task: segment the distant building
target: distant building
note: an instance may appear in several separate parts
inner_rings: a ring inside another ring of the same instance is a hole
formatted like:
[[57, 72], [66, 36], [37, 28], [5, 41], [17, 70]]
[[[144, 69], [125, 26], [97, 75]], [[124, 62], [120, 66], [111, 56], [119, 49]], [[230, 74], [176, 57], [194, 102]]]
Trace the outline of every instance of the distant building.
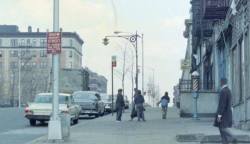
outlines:
[[107, 79], [103, 76], [99, 75], [96, 73], [89, 70], [88, 69], [89, 75], [89, 90], [94, 91], [96, 91], [102, 93], [107, 93]]
[[[49, 90], [50, 85], [52, 61], [52, 56], [47, 54], [47, 43], [46, 32], [40, 32], [38, 28], [36, 31], [32, 31], [32, 27], [29, 26], [27, 32], [19, 32], [18, 26], [12, 25], [0, 25], [0, 92], [0, 99], [3, 104], [10, 102], [13, 104], [17, 102], [18, 98], [19, 85], [18, 82], [20, 73], [21, 87], [21, 94], [22, 102], [25, 103], [31, 100], [34, 95], [39, 92], [44, 92]], [[60, 56], [60, 68], [79, 69], [82, 67], [82, 55], [83, 57], [82, 49], [83, 41], [77, 33], [69, 32], [62, 32], [62, 52]]]

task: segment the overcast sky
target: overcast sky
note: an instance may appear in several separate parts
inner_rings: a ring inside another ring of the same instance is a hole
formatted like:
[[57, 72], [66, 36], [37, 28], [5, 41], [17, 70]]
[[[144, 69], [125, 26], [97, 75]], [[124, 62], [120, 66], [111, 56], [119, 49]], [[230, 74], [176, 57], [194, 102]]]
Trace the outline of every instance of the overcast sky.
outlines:
[[[155, 71], [155, 82], [160, 85], [161, 93], [168, 90], [172, 96], [173, 86], [177, 84], [181, 75], [180, 64], [180, 59], [184, 58], [186, 46], [186, 40], [182, 35], [185, 28], [184, 23], [184, 19], [189, 18], [189, 11], [190, 5], [189, 0], [114, 0], [115, 6], [115, 10], [112, 6], [111, 0], [60, 0], [60, 26], [64, 31], [77, 32], [85, 42], [83, 51], [84, 55], [83, 62], [83, 67], [87, 66], [94, 71], [105, 76], [110, 80], [110, 63], [112, 55], [117, 55], [119, 60], [117, 71], [121, 70], [122, 49], [127, 48], [128, 52], [127, 59], [127, 65], [131, 65], [131, 52], [133, 48], [130, 44], [123, 40], [115, 39], [110, 40], [111, 44], [107, 46], [102, 45], [102, 40], [105, 35], [110, 35], [116, 30], [133, 33], [137, 30], [139, 33], [143, 33], [145, 37], [144, 41], [145, 51], [145, 88], [149, 77], [153, 75], [153, 68]], [[33, 29], [40, 28], [40, 31], [52, 30], [52, 0], [2, 0], [0, 7], [1, 11], [0, 16], [0, 24], [11, 24], [18, 25], [21, 31], [26, 31], [29, 24]], [[120, 77], [119, 72], [115, 72], [115, 88], [121, 87], [120, 82]], [[126, 82], [126, 93], [129, 93], [130, 83], [130, 75], [128, 72]]]

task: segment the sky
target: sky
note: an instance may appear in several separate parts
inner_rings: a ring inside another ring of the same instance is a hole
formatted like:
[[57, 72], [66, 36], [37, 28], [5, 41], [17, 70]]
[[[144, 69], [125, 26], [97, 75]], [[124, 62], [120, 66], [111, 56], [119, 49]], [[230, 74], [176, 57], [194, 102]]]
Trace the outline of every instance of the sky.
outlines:
[[[189, 18], [189, 14], [190, 4], [189, 0], [113, 0], [114, 7], [111, 0], [60, 0], [60, 26], [64, 31], [73, 32], [77, 32], [85, 42], [83, 48], [83, 67], [87, 67], [96, 72], [104, 76], [109, 80], [108, 87], [110, 92], [110, 84], [111, 74], [110, 70], [111, 56], [116, 54], [118, 61], [118, 65], [115, 71], [115, 89], [121, 88], [122, 53], [126, 49], [127, 53], [126, 58], [126, 70], [129, 71], [132, 65], [134, 49], [132, 45], [125, 40], [117, 38], [110, 39], [110, 43], [107, 47], [102, 44], [102, 39], [107, 35], [113, 35], [113, 31], [122, 31], [133, 35], [137, 30], [139, 34], [144, 34], [145, 79], [145, 90], [147, 87], [148, 79], [154, 75], [156, 85], [159, 85], [161, 96], [165, 91], [169, 91], [171, 97], [173, 90], [173, 86], [177, 84], [181, 75], [180, 64], [180, 60], [184, 58], [185, 54], [187, 40], [182, 36], [185, 29], [184, 20]], [[18, 25], [21, 31], [27, 31], [28, 26], [32, 26], [33, 30], [40, 29], [40, 31], [53, 30], [52, 24], [53, 0], [2, 0], [0, 7], [1, 11], [0, 16], [0, 24], [9, 24]], [[128, 71], [125, 81], [126, 88], [125, 93], [129, 96], [131, 87], [131, 77]], [[141, 46], [139, 43], [139, 64], [141, 67]], [[139, 73], [139, 87], [141, 90], [141, 73]]]

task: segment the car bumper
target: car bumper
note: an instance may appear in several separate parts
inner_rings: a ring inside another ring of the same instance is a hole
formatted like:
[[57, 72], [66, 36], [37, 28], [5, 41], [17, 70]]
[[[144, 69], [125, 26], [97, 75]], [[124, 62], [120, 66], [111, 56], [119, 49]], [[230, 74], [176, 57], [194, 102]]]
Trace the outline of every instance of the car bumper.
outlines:
[[99, 114], [98, 111], [94, 110], [81, 110], [81, 113], [82, 115], [87, 114]]
[[26, 118], [29, 119], [39, 120], [48, 121], [50, 120], [50, 116], [46, 115], [25, 115]]

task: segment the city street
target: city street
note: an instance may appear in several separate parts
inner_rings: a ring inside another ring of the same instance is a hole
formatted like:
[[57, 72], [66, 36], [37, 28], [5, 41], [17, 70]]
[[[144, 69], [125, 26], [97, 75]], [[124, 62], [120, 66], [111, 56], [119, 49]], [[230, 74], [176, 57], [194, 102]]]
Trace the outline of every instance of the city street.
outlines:
[[0, 128], [0, 140], [1, 138], [0, 144], [22, 144], [32, 140], [41, 136], [47, 133], [47, 126], [42, 126], [32, 127], [30, 126], [28, 121], [24, 116], [24, 109], [12, 108], [0, 108], [0, 113], [1, 117], [0, 122], [1, 123]]
[[[170, 108], [169, 113], [167, 120], [162, 120], [160, 110], [159, 108], [146, 108], [146, 122], [139, 122], [135, 119], [134, 121], [129, 121], [129, 116], [130, 114], [128, 110], [124, 116], [122, 122], [115, 122], [115, 115], [111, 117], [111, 115], [97, 119], [92, 120], [85, 123], [81, 123], [71, 129], [71, 135], [70, 139], [64, 142], [70, 144], [96, 144], [100, 143], [105, 144], [159, 144], [165, 143], [172, 144], [178, 144], [176, 137], [179, 137], [178, 141], [186, 142], [190, 140], [190, 144], [194, 144], [198, 142], [192, 142], [192, 137], [197, 137], [204, 134], [204, 142], [206, 137], [209, 141], [213, 140], [217, 141], [219, 133], [216, 127], [212, 127], [213, 119], [202, 119], [198, 121], [194, 120], [190, 118], [184, 119], [178, 117], [177, 109], [173, 108]], [[47, 136], [44, 136], [29, 143], [30, 144], [38, 144], [51, 143], [47, 140]], [[242, 131], [233, 129], [233, 133], [239, 135], [250, 135], [249, 132]], [[209, 138], [213, 136], [216, 138]], [[249, 140], [249, 137], [246, 138]]]

